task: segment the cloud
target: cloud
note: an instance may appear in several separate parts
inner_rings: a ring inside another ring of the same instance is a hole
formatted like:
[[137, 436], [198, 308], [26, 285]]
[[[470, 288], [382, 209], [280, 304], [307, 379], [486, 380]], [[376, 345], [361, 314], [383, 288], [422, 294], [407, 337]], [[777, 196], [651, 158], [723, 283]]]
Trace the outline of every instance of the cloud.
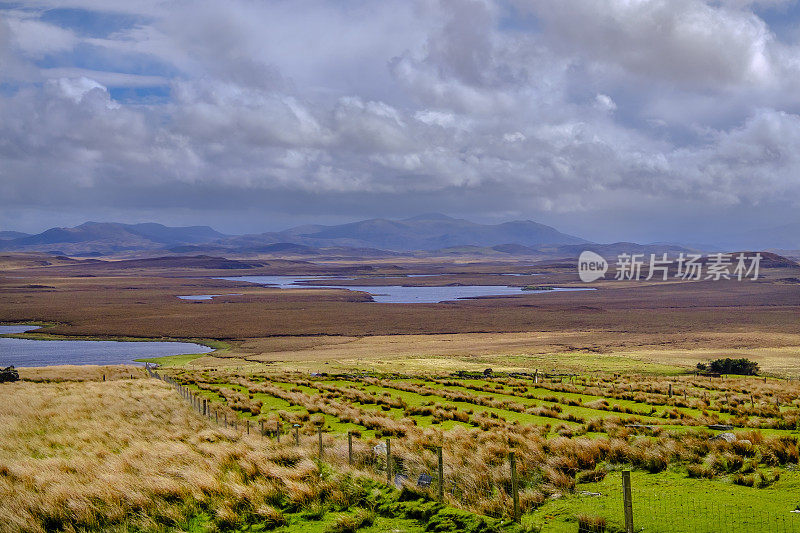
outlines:
[[71, 49], [78, 43], [78, 39], [73, 32], [55, 25], [43, 22], [23, 12], [16, 12], [12, 11], [5, 13], [5, 23], [10, 33], [10, 41], [17, 51], [27, 57], [38, 59], [47, 54]]
[[589, 0], [566, 0], [555, 3], [544, 0], [532, 0], [523, 4], [543, 19], [548, 35], [560, 48], [594, 61], [624, 69], [632, 73], [666, 82], [698, 88], [728, 86], [739, 84], [767, 84], [774, 81], [776, 74], [774, 36], [764, 21], [751, 12], [716, 6], [697, 0], [611, 0], [604, 2]]
[[595, 96], [595, 100], [594, 104], [596, 108], [602, 111], [612, 111], [616, 110], [617, 106], [615, 102], [608, 95], [602, 94], [598, 94]]
[[[58, 4], [103, 12], [136, 14], [135, 22], [101, 37], [40, 21], [46, 2], [26, 4], [26, 11], [6, 11], [0, 21], [0, 67], [11, 82], [0, 96], [0, 203], [5, 210], [54, 206], [90, 212], [98, 204], [106, 209], [243, 210], [364, 215], [406, 210], [445, 210], [465, 214], [520, 213], [524, 216], [587, 211], [606, 205], [613, 215], [621, 204], [661, 203], [665, 210], [699, 200], [710, 206], [798, 204], [800, 162], [793, 149], [800, 140], [800, 105], [794, 90], [800, 57], [792, 43], [782, 42], [751, 9], [755, 4], [693, 0], [521, 1], [507, 4], [484, 0], [453, 0], [381, 3], [312, 1], [304, 4], [242, 2], [156, 3], [147, 7], [85, 0]], [[114, 98], [115, 90], [168, 86], [168, 96], [159, 101]], [[38, 32], [40, 42], [18, 37], [23, 26]]]

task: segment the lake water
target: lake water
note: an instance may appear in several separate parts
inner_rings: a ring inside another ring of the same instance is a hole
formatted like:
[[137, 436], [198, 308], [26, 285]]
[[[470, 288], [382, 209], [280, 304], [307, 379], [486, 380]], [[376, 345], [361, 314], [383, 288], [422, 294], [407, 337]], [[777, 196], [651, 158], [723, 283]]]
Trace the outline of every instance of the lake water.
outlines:
[[224, 295], [218, 294], [210, 294], [208, 295], [186, 295], [178, 296], [179, 299], [188, 300], [195, 300], [199, 301], [206, 300], [210, 300], [215, 297], [224, 296], [236, 296], [240, 294], [228, 294]]
[[[214, 349], [199, 344], [178, 342], [127, 342], [107, 341], [35, 340], [0, 337], [0, 367], [12, 366], [19, 367], [32, 367], [56, 365], [80, 365], [143, 364], [134, 362], [135, 359], [187, 354], [208, 353]], [[4, 326], [0, 325], [0, 334], [12, 334], [35, 330], [38, 327], [22, 325]]]
[[234, 281], [241, 281], [287, 289], [306, 288], [335, 288], [366, 292], [372, 295], [374, 301], [382, 303], [434, 303], [486, 296], [500, 296], [536, 293], [546, 293], [570, 291], [593, 290], [589, 288], [556, 288], [552, 290], [534, 291], [522, 291], [522, 287], [469, 285], [457, 286], [428, 286], [424, 287], [392, 286], [359, 286], [328, 284], [320, 285], [316, 284], [310, 285], [303, 283], [311, 280], [326, 282], [334, 278], [323, 277], [273, 276], [241, 276], [217, 278]]

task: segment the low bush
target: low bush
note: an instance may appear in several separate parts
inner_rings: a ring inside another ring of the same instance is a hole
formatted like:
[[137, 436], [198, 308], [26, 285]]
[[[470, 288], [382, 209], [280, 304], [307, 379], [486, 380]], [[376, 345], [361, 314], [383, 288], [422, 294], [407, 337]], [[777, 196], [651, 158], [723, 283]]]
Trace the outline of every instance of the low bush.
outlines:
[[697, 363], [698, 370], [705, 371], [707, 370], [711, 372], [722, 374], [751, 375], [757, 375], [759, 370], [759, 366], [757, 362], [751, 361], [745, 358], [734, 359], [728, 358], [714, 360], [709, 363]]
[[20, 380], [18, 371], [12, 366], [10, 366], [0, 370], [0, 383], [5, 382], [12, 382]]

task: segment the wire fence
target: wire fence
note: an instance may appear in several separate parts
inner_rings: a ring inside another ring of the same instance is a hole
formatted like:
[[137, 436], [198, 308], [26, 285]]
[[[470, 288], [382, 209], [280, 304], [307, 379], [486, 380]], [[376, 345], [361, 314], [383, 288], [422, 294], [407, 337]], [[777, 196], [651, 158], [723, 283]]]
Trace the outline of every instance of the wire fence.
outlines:
[[[483, 512], [519, 520], [523, 508], [537, 505], [521, 505], [521, 492], [541, 481], [531, 474], [536, 468], [510, 452], [503, 463], [495, 465], [496, 475], [488, 479], [482, 478], [477, 482], [465, 483], [457, 471], [465, 465], [456, 457], [449, 456], [442, 447], [432, 446], [423, 450], [406, 448], [402, 439], [396, 438], [369, 443], [350, 434], [337, 436], [324, 432], [322, 427], [289, 427], [278, 421], [272, 428], [262, 420], [256, 424], [214, 409], [209, 401], [168, 376], [162, 376], [148, 365], [146, 369], [149, 375], [170, 384], [200, 414], [224, 427], [314, 450], [316, 459], [327, 464], [359, 470], [398, 488], [410, 487], [440, 501], [470, 509], [475, 501], [483, 501]], [[540, 522], [528, 524], [529, 529], [544, 533], [570, 531], [590, 533], [608, 532], [697, 533], [751, 533], [755, 532], [800, 533], [800, 511], [795, 511], [798, 502], [783, 501], [775, 495], [765, 494], [757, 499], [743, 501], [735, 490], [720, 493], [697, 490], [699, 481], [682, 479], [682, 483], [696, 485], [676, 486], [668, 479], [659, 484], [641, 482], [647, 474], [617, 471], [607, 474], [600, 493], [578, 490], [566, 497], [570, 499], [571, 516], [545, 516]], [[564, 522], [574, 525], [564, 529]], [[492, 501], [490, 509], [484, 504]]]
[[[579, 531], [592, 532], [625, 532], [630, 531], [660, 533], [745, 533], [764, 532], [779, 533], [800, 532], [800, 513], [792, 512], [797, 504], [773, 494], [761, 493], [763, 497], [751, 500], [744, 500], [734, 491], [708, 491], [677, 488], [667, 483], [659, 485], [641, 482], [641, 476], [633, 476], [630, 494], [630, 513], [632, 528], [626, 529], [626, 519], [624, 485], [622, 471], [609, 474], [601, 492], [579, 491], [571, 497], [581, 524]], [[545, 523], [540, 531], [552, 531]]]

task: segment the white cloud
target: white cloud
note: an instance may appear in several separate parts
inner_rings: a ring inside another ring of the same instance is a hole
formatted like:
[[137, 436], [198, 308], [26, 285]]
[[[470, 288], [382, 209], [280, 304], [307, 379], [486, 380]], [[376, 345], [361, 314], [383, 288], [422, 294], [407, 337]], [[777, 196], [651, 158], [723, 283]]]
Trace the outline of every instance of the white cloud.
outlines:
[[72, 100], [78, 104], [88, 92], [97, 89], [103, 92], [107, 92], [107, 88], [96, 81], [85, 77], [78, 78], [61, 78], [52, 81], [53, 85], [57, 87], [59, 92], [64, 96]]
[[5, 15], [6, 23], [11, 33], [11, 41], [18, 51], [28, 57], [40, 58], [49, 53], [71, 50], [78, 43], [78, 39], [73, 32], [51, 24], [42, 22], [21, 12], [10, 12]]
[[617, 106], [615, 102], [608, 95], [602, 94], [596, 94], [595, 99], [594, 106], [598, 109], [602, 111], [608, 112], [616, 110]]
[[636, 74], [672, 83], [694, 87], [716, 87], [740, 84], [767, 84], [775, 81], [775, 38], [765, 22], [750, 12], [715, 6], [699, 0], [611, 0], [604, 2], [589, 0], [563, 0], [559, 2], [531, 0], [521, 2], [544, 20], [549, 37], [563, 49], [598, 62], [616, 66]]

